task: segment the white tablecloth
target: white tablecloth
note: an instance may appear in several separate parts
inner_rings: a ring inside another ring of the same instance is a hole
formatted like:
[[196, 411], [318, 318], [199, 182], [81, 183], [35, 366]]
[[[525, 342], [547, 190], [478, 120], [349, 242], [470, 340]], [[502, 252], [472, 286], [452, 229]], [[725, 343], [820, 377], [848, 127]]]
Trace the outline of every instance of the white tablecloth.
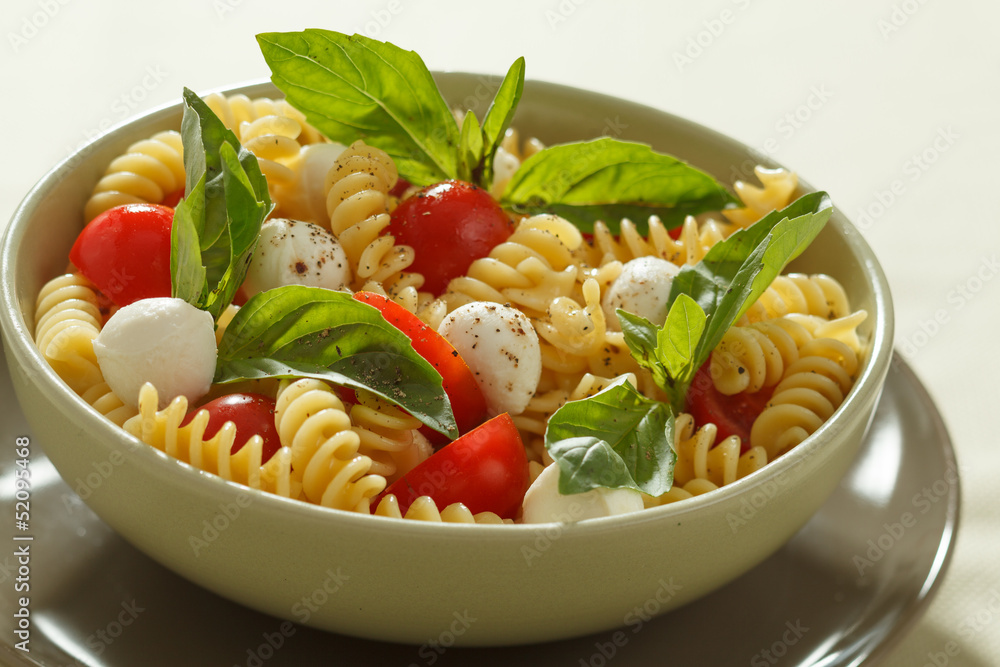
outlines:
[[794, 168], [807, 181], [830, 192], [838, 206], [856, 221], [879, 256], [893, 288], [897, 315], [897, 345], [931, 391], [952, 432], [963, 482], [963, 517], [955, 557], [942, 589], [925, 616], [885, 662], [894, 667], [941, 663], [982, 666], [1000, 663], [1000, 618], [996, 618], [1000, 586], [1000, 492], [994, 482], [1000, 454], [988, 417], [993, 373], [1000, 374], [996, 345], [1000, 223], [993, 199], [1000, 141], [1000, 42], [995, 37], [1000, 5], [959, 0], [948, 3], [919, 0], [846, 0], [838, 3], [744, 0], [617, 2], [590, 0], [510, 0], [493, 3], [387, 0], [342, 3], [296, 0], [186, 0], [154, 4], [83, 0], [6, 0], [0, 25], [3, 152], [0, 165], [0, 224], [5, 224], [23, 194], [51, 166], [101, 130], [129, 116], [178, 97], [182, 86], [203, 90], [268, 76], [253, 36], [258, 32], [320, 27], [367, 34], [418, 51], [430, 67], [502, 74], [518, 55], [526, 56], [528, 77], [597, 90], [670, 111], [734, 137]]

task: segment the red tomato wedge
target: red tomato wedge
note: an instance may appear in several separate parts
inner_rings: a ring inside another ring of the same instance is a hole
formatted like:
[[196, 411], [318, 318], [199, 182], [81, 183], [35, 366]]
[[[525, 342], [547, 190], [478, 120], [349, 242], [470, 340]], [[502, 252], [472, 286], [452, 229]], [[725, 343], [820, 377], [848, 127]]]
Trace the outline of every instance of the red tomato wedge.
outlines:
[[148, 204], [128, 204], [110, 209], [95, 217], [79, 234], [70, 252], [70, 261], [104, 294], [116, 305], [121, 307], [144, 298], [171, 296], [170, 254], [170, 239], [174, 210], [168, 207]]
[[511, 220], [487, 191], [464, 181], [450, 180], [429, 186], [400, 202], [391, 214], [391, 220], [388, 231], [398, 243], [412, 247], [416, 257], [410, 269], [425, 277], [423, 289], [437, 295], [445, 291], [450, 280], [464, 275], [474, 260], [486, 256], [497, 245], [507, 240], [513, 229]]
[[773, 393], [773, 388], [764, 388], [760, 391], [752, 393], [743, 392], [733, 395], [725, 395], [716, 390], [711, 378], [710, 359], [705, 362], [694, 376], [686, 397], [686, 409], [693, 417], [698, 428], [710, 422], [718, 427], [716, 443], [732, 435], [738, 435], [741, 440], [741, 453], [751, 449], [750, 435], [753, 424], [757, 417], [765, 408]]
[[[430, 496], [440, 511], [453, 503], [462, 502], [473, 513], [492, 512], [503, 518], [513, 518], [517, 515], [529, 484], [528, 461], [519, 433], [509, 414], [504, 413], [490, 420], [441, 449], [387, 488], [382, 495], [394, 494], [404, 515], [412, 502], [421, 496]], [[372, 506], [376, 508], [381, 495]]]
[[208, 410], [210, 417], [204, 435], [206, 439], [213, 437], [225, 423], [232, 422], [236, 428], [236, 436], [231, 449], [231, 454], [238, 452], [253, 435], [261, 435], [263, 442], [262, 463], [267, 462], [280, 447], [280, 440], [275, 424], [275, 400], [267, 396], [254, 393], [237, 393], [220, 397], [190, 411], [182, 422], [182, 426], [190, 422], [196, 413], [202, 410]]
[[[487, 416], [485, 399], [473, 374], [454, 347], [443, 337], [404, 308], [382, 295], [371, 292], [359, 292], [354, 294], [354, 298], [378, 309], [386, 320], [410, 338], [415, 351], [431, 364], [442, 376], [444, 389], [450, 400], [460, 435], [466, 433], [483, 422]], [[421, 430], [434, 444], [443, 444], [448, 438], [428, 428]]]

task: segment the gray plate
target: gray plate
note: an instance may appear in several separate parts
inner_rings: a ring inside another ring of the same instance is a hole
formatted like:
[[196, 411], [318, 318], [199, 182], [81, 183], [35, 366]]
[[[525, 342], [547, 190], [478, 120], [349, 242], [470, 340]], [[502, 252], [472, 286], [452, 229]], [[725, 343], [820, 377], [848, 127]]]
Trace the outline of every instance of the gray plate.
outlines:
[[[349, 665], [608, 665], [773, 665], [872, 665], [910, 628], [932, 597], [949, 561], [958, 524], [959, 484], [951, 441], [933, 402], [907, 365], [896, 356], [865, 447], [844, 481], [817, 515], [779, 552], [732, 584], [680, 610], [646, 622], [641, 609], [618, 631], [541, 645], [492, 649], [447, 649], [448, 633], [442, 634], [440, 645], [403, 646], [338, 636], [295, 625], [242, 608], [181, 579], [130, 547], [89, 510], [57, 473], [39, 448], [33, 447], [29, 466], [32, 483], [30, 533], [15, 532], [11, 509], [4, 510], [3, 524], [11, 537], [31, 534], [29, 592], [15, 593], [18, 564], [13, 552], [21, 543], [9, 538], [0, 554], [0, 616], [12, 620], [19, 596], [30, 595], [30, 654], [16, 650], [11, 630], [0, 636], [0, 659], [9, 664], [56, 666], [237, 665], [249, 667], [326, 664]], [[14, 439], [30, 434], [14, 396], [0, 351], [0, 494], [5, 508], [14, 508]]]

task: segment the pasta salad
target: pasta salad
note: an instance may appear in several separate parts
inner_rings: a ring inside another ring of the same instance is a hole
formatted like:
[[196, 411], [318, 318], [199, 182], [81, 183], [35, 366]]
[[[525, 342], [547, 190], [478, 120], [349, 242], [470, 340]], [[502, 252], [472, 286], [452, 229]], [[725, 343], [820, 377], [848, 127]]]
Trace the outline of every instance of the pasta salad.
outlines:
[[86, 222], [69, 255], [69, 271], [44, 285], [36, 306], [36, 343], [49, 364], [89, 405], [144, 442], [199, 469], [245, 486], [332, 508], [399, 518], [466, 523], [499, 523], [577, 520], [636, 511], [706, 493], [748, 475], [800, 443], [833, 414], [853, 385], [866, 344], [857, 331], [866, 314], [851, 307], [843, 287], [830, 276], [781, 273], [821, 231], [833, 208], [824, 192], [797, 197], [794, 173], [757, 168], [760, 187], [737, 182], [735, 195], [705, 172], [642, 144], [607, 138], [546, 146], [543, 138], [523, 141], [511, 124], [524, 86], [524, 59], [512, 65], [484, 116], [448, 106], [419, 56], [391, 44], [320, 30], [257, 36], [274, 83], [286, 96], [278, 100], [185, 92], [181, 126], [136, 143], [108, 166], [82, 212]]

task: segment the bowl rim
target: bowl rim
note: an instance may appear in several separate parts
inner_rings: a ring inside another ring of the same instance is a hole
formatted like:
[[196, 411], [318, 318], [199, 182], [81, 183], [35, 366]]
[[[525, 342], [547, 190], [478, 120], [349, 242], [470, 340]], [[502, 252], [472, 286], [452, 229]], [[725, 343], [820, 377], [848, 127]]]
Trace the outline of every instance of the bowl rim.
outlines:
[[[32, 382], [51, 399], [74, 407], [81, 429], [110, 429], [109, 447], [128, 452], [132, 464], [180, 489], [189, 484], [201, 484], [207, 494], [250, 494], [255, 506], [259, 501], [275, 511], [292, 512], [308, 520], [336, 520], [359, 523], [356, 527], [378, 529], [385, 527], [408, 534], [476, 537], [503, 533], [519, 538], [562, 523], [556, 522], [526, 524], [455, 524], [398, 519], [328, 508], [247, 487], [199, 469], [146, 444], [106, 419], [67, 386], [41, 356], [19, 307], [15, 279], [0, 280], [0, 321], [4, 342], [16, 364], [32, 366]], [[578, 534], [624, 530], [650, 522], [661, 522], [666, 518], [683, 520], [707, 507], [726, 502], [752, 488], [778, 480], [819, 452], [827, 433], [838, 430], [845, 419], [857, 418], [871, 392], [879, 392], [892, 358], [893, 308], [888, 281], [873, 251], [858, 229], [835, 207], [830, 222], [865, 270], [872, 287], [872, 299], [875, 309], [872, 337], [862, 368], [846, 398], [830, 419], [798, 446], [745, 477], [707, 493], [683, 500], [626, 514], [591, 519], [573, 524]], [[179, 98], [120, 121], [63, 159], [40, 178], [18, 205], [0, 240], [0, 276], [12, 276], [18, 248], [27, 230], [27, 222], [48, 191], [92, 152], [118, 139], [118, 133], [134, 125], [152, 125], [180, 115], [182, 102]], [[525, 80], [525, 94], [535, 89], [623, 104], [657, 114], [676, 126], [688, 128], [751, 153], [763, 164], [782, 166], [735, 139], [689, 119], [624, 98], [542, 80]], [[204, 91], [201, 95], [212, 93], [275, 97], [282, 95], [269, 79], [255, 79]], [[460, 71], [434, 71], [435, 79], [456, 82], [500, 76]], [[799, 191], [810, 192], [817, 189], [799, 177]]]

